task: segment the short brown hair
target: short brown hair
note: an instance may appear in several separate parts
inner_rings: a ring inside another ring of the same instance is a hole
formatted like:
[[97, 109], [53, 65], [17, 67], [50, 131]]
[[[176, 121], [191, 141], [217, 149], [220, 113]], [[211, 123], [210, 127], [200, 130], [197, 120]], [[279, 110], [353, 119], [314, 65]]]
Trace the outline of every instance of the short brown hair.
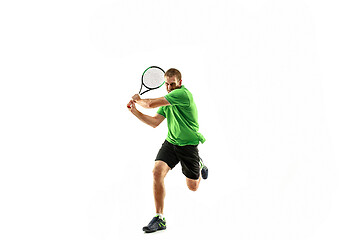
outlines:
[[182, 80], [182, 77], [180, 71], [174, 68], [171, 68], [167, 70], [165, 74], [165, 76], [170, 77], [171, 77], [175, 76], [177, 79], [178, 80]]

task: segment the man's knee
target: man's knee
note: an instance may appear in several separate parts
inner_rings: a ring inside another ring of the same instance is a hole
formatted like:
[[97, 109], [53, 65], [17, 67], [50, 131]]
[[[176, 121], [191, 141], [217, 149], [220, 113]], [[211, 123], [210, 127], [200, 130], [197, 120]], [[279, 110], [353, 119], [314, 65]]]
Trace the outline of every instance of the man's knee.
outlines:
[[189, 190], [194, 191], [194, 192], [197, 191], [197, 190], [199, 186], [197, 185], [188, 185]]
[[162, 170], [158, 168], [154, 168], [153, 171], [153, 176], [154, 180], [157, 180], [155, 181], [163, 179], [165, 176], [165, 175]]
[[153, 177], [155, 181], [161, 180], [165, 178], [166, 175], [169, 170], [169, 168], [166, 163], [159, 161], [158, 160], [155, 164], [153, 171]]
[[187, 179], [187, 185], [189, 189], [189, 190], [193, 191], [197, 191], [197, 190], [199, 187], [199, 181], [197, 180]]

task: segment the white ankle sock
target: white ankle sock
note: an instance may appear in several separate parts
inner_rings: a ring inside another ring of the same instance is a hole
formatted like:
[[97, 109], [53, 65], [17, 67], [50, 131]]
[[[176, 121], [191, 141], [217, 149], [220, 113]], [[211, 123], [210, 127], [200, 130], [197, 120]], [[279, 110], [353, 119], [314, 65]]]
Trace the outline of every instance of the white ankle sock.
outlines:
[[164, 218], [163, 215], [164, 214], [156, 213], [156, 215], [158, 215], [162, 220]]

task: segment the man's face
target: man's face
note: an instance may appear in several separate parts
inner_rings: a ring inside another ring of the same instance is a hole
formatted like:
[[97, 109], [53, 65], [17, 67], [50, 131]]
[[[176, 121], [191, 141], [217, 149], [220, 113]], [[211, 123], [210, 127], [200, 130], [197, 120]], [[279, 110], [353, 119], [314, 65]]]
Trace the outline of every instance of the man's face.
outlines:
[[182, 80], [177, 80], [177, 78], [175, 76], [171, 77], [165, 76], [165, 84], [167, 92], [170, 93], [172, 91], [181, 87], [181, 84]]

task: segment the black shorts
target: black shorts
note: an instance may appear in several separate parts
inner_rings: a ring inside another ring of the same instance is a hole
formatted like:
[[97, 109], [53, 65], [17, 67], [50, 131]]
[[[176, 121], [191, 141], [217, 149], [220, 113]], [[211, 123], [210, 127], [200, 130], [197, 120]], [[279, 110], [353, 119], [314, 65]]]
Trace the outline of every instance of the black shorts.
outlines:
[[182, 167], [182, 171], [184, 175], [188, 178], [196, 180], [200, 178], [200, 166], [199, 162], [200, 160], [197, 145], [192, 145], [180, 146], [174, 145], [165, 140], [160, 149], [158, 153], [155, 161], [160, 160], [166, 163], [172, 169], [180, 162]]

